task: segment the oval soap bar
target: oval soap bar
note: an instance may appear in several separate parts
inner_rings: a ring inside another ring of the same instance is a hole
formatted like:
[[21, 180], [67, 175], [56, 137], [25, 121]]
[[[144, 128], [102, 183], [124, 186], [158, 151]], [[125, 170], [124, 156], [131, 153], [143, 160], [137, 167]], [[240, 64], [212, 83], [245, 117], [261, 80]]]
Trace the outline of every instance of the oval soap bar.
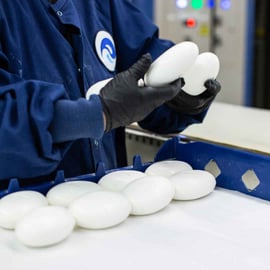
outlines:
[[211, 193], [214, 189], [216, 185], [216, 181], [214, 176], [210, 173], [206, 171], [202, 170], [194, 170], [190, 171], [183, 171], [172, 175], [169, 179], [173, 184], [175, 188], [174, 200], [192, 200], [200, 198], [205, 196]]
[[192, 169], [191, 165], [186, 162], [182, 161], [174, 160], [165, 160], [163, 161], [155, 162], [146, 169], [145, 172], [148, 175], [157, 175], [167, 177], [171, 176], [171, 175], [184, 170], [192, 170]]
[[145, 176], [145, 173], [135, 170], [118, 170], [120, 171], [115, 171], [107, 174], [102, 177], [99, 181], [98, 184], [104, 188], [113, 191], [121, 191], [127, 185], [137, 179]]
[[170, 48], [157, 58], [151, 65], [144, 77], [144, 83], [147, 85], [156, 87], [168, 84], [183, 76], [184, 73], [193, 65], [195, 61], [198, 56], [199, 52], [198, 46], [194, 43], [189, 41], [185, 41], [177, 44]]
[[107, 83], [113, 79], [114, 78], [109, 78], [101, 81], [99, 81], [93, 85], [87, 90], [86, 95], [86, 99], [89, 99], [92, 94], [94, 94], [98, 95], [100, 91]]
[[124, 221], [130, 214], [131, 206], [129, 202], [121, 193], [109, 191], [97, 191], [83, 196], [75, 200], [70, 204], [69, 209], [75, 218], [78, 225], [83, 228], [90, 229], [102, 229], [114, 226]]
[[15, 232], [17, 239], [25, 245], [32, 247], [42, 247], [52, 245], [62, 241], [68, 237], [72, 232], [75, 225], [75, 220], [73, 216], [69, 212], [66, 208], [57, 206], [46, 206], [34, 210], [26, 215], [17, 223], [16, 227]]
[[206, 53], [201, 53], [197, 58], [194, 64], [188, 69], [186, 73], [184, 73], [183, 77], [185, 81], [185, 84], [182, 89], [187, 93], [194, 96], [200, 94], [206, 90], [204, 83], [209, 79], [215, 79], [218, 75], [220, 67], [220, 63], [218, 58], [214, 53], [208, 52], [204, 52]]
[[37, 208], [48, 205], [48, 203], [44, 195], [38, 192], [34, 191], [18, 191], [5, 196], [0, 201], [0, 227], [7, 229], [14, 229], [17, 223], [23, 216]]
[[102, 190], [102, 187], [97, 184], [93, 182], [87, 181], [68, 181], [63, 183], [62, 183], [55, 186], [49, 190], [46, 196], [49, 203], [49, 204], [54, 205], [67, 207], [72, 201], [81, 196], [87, 193], [96, 191], [101, 190]]
[[130, 202], [132, 207], [131, 212], [132, 215], [145, 215], [152, 214], [166, 207], [171, 201], [174, 195], [174, 188], [171, 182], [167, 178], [160, 176], [146, 176], [136, 180], [131, 183], [124, 188], [122, 192]]

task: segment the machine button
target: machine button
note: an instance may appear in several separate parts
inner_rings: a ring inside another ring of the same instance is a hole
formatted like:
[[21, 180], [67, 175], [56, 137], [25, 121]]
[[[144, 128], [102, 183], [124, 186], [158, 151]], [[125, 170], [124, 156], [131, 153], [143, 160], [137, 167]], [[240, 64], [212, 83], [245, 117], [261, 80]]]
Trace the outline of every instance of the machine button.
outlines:
[[188, 18], [184, 20], [184, 25], [188, 28], [195, 28], [197, 25], [197, 21], [193, 18]]

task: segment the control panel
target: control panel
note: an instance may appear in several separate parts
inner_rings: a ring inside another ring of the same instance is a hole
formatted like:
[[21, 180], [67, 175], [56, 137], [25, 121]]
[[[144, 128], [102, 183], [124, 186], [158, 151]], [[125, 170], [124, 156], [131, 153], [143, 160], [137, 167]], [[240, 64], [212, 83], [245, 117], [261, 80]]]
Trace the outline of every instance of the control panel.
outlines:
[[202, 51], [208, 51], [211, 45], [211, 11], [212, 7], [206, 6], [203, 0], [176, 0], [168, 0], [166, 1], [162, 0], [155, 0], [155, 23], [159, 26], [160, 30], [160, 35], [164, 38], [171, 39], [175, 42], [180, 42], [186, 40], [192, 41], [198, 44]]
[[159, 0], [154, 0], [154, 21], [158, 26], [160, 30], [160, 37], [178, 42], [189, 40], [194, 42], [199, 46], [200, 52], [210, 51], [215, 53], [219, 58], [221, 66], [220, 72], [218, 78], [222, 85], [222, 90], [215, 100], [236, 104], [245, 105], [249, 105], [252, 90], [250, 81], [252, 77], [251, 71], [248, 67], [252, 67], [252, 63], [253, 21], [252, 23], [254, 4], [255, 0]]

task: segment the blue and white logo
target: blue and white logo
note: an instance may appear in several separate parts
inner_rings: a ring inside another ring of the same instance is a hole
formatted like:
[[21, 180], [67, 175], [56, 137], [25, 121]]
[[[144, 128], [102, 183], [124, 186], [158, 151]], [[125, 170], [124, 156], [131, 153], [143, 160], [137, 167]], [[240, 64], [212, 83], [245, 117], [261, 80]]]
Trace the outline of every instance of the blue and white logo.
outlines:
[[104, 31], [99, 31], [96, 36], [95, 43], [96, 51], [101, 62], [105, 65], [108, 70], [113, 71], [115, 70], [116, 62], [116, 54], [115, 45], [112, 37], [108, 32]]

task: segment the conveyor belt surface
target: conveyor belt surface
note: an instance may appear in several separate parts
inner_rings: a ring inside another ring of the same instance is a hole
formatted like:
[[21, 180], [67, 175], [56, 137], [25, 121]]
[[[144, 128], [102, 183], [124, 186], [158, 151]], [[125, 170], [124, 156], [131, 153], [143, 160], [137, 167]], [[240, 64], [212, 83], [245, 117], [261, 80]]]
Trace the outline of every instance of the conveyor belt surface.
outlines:
[[34, 249], [28, 248], [17, 242], [13, 231], [0, 230], [0, 251], [1, 269], [16, 270], [27, 270], [31, 269], [48, 270], [60, 269], [71, 270], [78, 269], [83, 270], [96, 269], [103, 270], [112, 269], [125, 270], [152, 269], [159, 270], [170, 269], [201, 270], [237, 270], [241, 269], [250, 270], [258, 269], [263, 270], [269, 270], [270, 230], [269, 202], [228, 190], [218, 188], [207, 197], [198, 200], [182, 202], [174, 201], [165, 209], [153, 215], [136, 217], [130, 217], [121, 225], [105, 230], [88, 230], [76, 229], [68, 239], [57, 245], [46, 248]]

